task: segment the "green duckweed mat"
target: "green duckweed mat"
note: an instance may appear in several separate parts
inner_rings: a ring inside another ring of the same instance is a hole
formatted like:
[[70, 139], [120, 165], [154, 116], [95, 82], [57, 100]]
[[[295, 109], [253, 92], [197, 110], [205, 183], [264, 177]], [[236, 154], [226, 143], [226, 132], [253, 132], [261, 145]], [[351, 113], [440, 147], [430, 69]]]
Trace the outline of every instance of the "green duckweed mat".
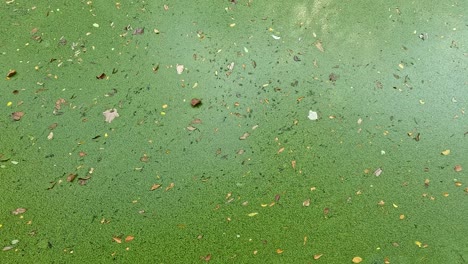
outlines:
[[0, 259], [2, 263], [408, 263], [468, 263], [468, 195], [467, 46], [467, 4], [463, 1], [291, 1], [229, 0], [217, 1], [30, 1], [9, 0], [1, 2], [0, 55], [0, 118], [1, 128], [0, 165]]

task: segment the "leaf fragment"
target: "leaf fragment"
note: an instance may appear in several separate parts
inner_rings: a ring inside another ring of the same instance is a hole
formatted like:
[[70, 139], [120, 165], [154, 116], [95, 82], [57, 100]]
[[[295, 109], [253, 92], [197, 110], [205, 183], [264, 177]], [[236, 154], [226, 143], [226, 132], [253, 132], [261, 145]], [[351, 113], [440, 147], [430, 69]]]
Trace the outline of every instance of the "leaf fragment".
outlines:
[[353, 258], [352, 261], [354, 263], [361, 263], [363, 259], [361, 257], [357, 256]]

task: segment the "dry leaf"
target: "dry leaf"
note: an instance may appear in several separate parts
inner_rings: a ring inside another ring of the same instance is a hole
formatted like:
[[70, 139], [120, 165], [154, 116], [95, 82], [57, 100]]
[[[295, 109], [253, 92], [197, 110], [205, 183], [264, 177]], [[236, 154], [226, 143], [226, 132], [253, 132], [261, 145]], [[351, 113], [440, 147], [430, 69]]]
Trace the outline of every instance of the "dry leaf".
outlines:
[[153, 184], [151, 188], [150, 187], [150, 191], [153, 191], [161, 187], [163, 185], [159, 184]]
[[323, 254], [316, 254], [313, 256], [314, 260], [318, 260], [321, 256], [322, 257]]
[[6, 76], [8, 78], [12, 77], [17, 74], [16, 70], [9, 70], [9, 71]]
[[284, 151], [285, 148], [283, 147], [279, 149], [277, 153], [278, 154]]
[[22, 208], [18, 208], [13, 211], [12, 212], [13, 215], [17, 215], [25, 213], [27, 210], [28, 209]]
[[292, 160], [291, 163], [293, 169], [297, 168], [296, 167], [296, 160]]
[[111, 123], [114, 119], [114, 118], [119, 117], [119, 115], [117, 111], [117, 109], [113, 108], [115, 109], [111, 109], [104, 111], [106, 112], [103, 112], [104, 117], [105, 115], [105, 122]]
[[455, 171], [458, 172], [462, 171], [462, 166], [460, 165], [456, 165], [454, 168]]
[[24, 116], [24, 112], [18, 111], [19, 112], [15, 112], [11, 114], [11, 116], [14, 121], [18, 121]]
[[115, 237], [111, 238], [114, 239], [112, 240], [119, 244], [123, 242], [122, 241], [120, 237]]
[[105, 73], [103, 73], [97, 76], [96, 75], [96, 79], [105, 79], [107, 77]]
[[74, 174], [72, 173], [68, 175], [66, 179], [68, 183], [69, 182], [73, 182], [77, 176], [77, 174]]
[[363, 259], [360, 257], [357, 256], [353, 258], [352, 261], [354, 263], [361, 263]]
[[250, 134], [246, 132], [247, 133], [245, 133], [238, 139], [243, 140], [247, 139], [248, 136], [249, 138]]
[[450, 149], [449, 149], [442, 151], [441, 154], [445, 156], [450, 154]]
[[177, 64], [176, 67], [177, 74], [182, 74], [182, 73], [184, 70], [184, 65], [181, 65]]
[[167, 187], [166, 187], [165, 191], [167, 191], [173, 188], [175, 185], [174, 183], [169, 183], [171, 184]]
[[303, 202], [303, 206], [306, 207], [310, 206], [310, 199], [308, 199]]
[[131, 242], [134, 238], [135, 237], [130, 235], [125, 238], [125, 242]]
[[376, 176], [380, 176], [383, 171], [381, 168], [377, 168], [374, 172], [373, 174]]
[[322, 43], [319, 39], [319, 41], [316, 41], [315, 44], [316, 47], [319, 51], [324, 52], [324, 49], [322, 45]]
[[277, 254], [280, 254], [284, 252], [284, 250], [278, 248], [276, 251]]
[[191, 106], [193, 107], [197, 107], [201, 105], [202, 104], [202, 100], [198, 98], [192, 98], [191, 101]]

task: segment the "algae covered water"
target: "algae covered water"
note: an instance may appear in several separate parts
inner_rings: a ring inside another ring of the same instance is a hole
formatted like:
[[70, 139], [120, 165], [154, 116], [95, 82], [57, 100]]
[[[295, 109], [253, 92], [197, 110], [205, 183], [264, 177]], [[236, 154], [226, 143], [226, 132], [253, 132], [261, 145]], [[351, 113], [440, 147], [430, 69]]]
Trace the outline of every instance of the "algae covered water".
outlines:
[[0, 101], [2, 132], [0, 150], [0, 259], [2, 263], [132, 263], [464, 263], [468, 262], [466, 213], [468, 209], [467, 149], [467, 52], [466, 3], [449, 3], [392, 1], [252, 1], [94, 1], [31, 3], [12, 0], [1, 3], [0, 73], [2, 77]]

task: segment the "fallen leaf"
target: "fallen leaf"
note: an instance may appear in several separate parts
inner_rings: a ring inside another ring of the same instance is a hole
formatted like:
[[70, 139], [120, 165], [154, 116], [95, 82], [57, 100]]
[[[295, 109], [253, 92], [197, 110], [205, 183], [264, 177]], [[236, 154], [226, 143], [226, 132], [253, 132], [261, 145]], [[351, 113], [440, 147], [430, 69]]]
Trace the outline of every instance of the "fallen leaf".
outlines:
[[209, 254], [205, 256], [201, 256], [201, 259], [207, 262], [211, 260], [212, 255], [210, 254]]
[[77, 176], [77, 174], [71, 173], [67, 176], [67, 179], [66, 177], [67, 182], [73, 182]]
[[177, 64], [176, 67], [177, 74], [182, 74], [182, 73], [184, 70], [184, 65], [181, 65]]
[[191, 101], [191, 105], [192, 107], [196, 107], [202, 104], [202, 103], [201, 99], [196, 98], [192, 98]]
[[296, 160], [292, 160], [291, 163], [293, 169], [297, 168], [296, 167]]
[[198, 128], [191, 126], [186, 127], [186, 129], [190, 131], [194, 131]]
[[96, 79], [105, 79], [107, 77], [105, 73], [101, 73], [100, 75], [96, 76]]
[[454, 168], [455, 171], [458, 172], [462, 171], [462, 166], [460, 165], [456, 165]]
[[19, 215], [24, 213], [28, 210], [24, 208], [18, 208], [13, 211], [12, 212], [13, 215]]
[[276, 251], [277, 254], [281, 254], [285, 251], [283, 250], [278, 248]]
[[249, 213], [248, 216], [251, 217], [252, 217], [258, 214], [258, 212], [252, 212], [254, 213]]
[[363, 259], [360, 257], [357, 256], [353, 258], [352, 261], [354, 263], [361, 263]]
[[310, 206], [310, 199], [308, 199], [303, 202], [303, 206], [306, 207]]
[[316, 41], [315, 44], [316, 47], [319, 51], [324, 52], [324, 49], [321, 41], [319, 40], [320, 41]]
[[451, 154], [450, 153], [450, 149], [449, 149], [442, 151], [441, 154], [446, 156], [447, 155]]
[[277, 154], [278, 154], [284, 151], [285, 148], [284, 147], [280, 148], [277, 152]]
[[151, 188], [150, 187], [150, 191], [153, 191], [161, 187], [163, 185], [159, 184], [153, 184]]
[[381, 168], [377, 168], [374, 172], [373, 174], [378, 177], [379, 176], [380, 176], [383, 171]]
[[14, 121], [18, 121], [24, 116], [24, 112], [18, 111], [19, 112], [15, 112], [11, 114], [11, 116]]
[[169, 183], [171, 184], [167, 187], [166, 187], [165, 191], [171, 190], [175, 185], [174, 183]]
[[111, 238], [114, 239], [112, 240], [119, 244], [123, 243], [122, 242], [122, 239], [119, 237], [115, 237]]
[[280, 196], [281, 195], [277, 194], [275, 196], [275, 201], [278, 202], [280, 200]]
[[56, 100], [55, 105], [55, 110], [59, 110], [61, 109], [61, 105], [67, 102], [66, 101], [66, 100], [62, 98], [60, 98]]
[[136, 28], [132, 33], [132, 35], [140, 35], [144, 33], [144, 28]]
[[314, 261], [315, 260], [321, 259], [319, 258], [322, 257], [323, 254], [315, 254], [313, 257]]
[[17, 74], [16, 70], [9, 70], [9, 71], [6, 76], [8, 78], [12, 77]]
[[239, 138], [240, 140], [244, 140], [247, 139], [248, 136], [249, 138], [250, 134], [246, 132], [247, 133], [245, 133], [240, 137]]
[[113, 108], [115, 109], [110, 109], [105, 111], [104, 113], [103, 111], [103, 115], [105, 116], [105, 122], [111, 123], [116, 117], [119, 117], [119, 115], [117, 111], [117, 109]]
[[129, 235], [129, 237], [128, 235], [125, 239], [125, 242], [132, 242], [130, 241], [134, 240], [134, 236]]

